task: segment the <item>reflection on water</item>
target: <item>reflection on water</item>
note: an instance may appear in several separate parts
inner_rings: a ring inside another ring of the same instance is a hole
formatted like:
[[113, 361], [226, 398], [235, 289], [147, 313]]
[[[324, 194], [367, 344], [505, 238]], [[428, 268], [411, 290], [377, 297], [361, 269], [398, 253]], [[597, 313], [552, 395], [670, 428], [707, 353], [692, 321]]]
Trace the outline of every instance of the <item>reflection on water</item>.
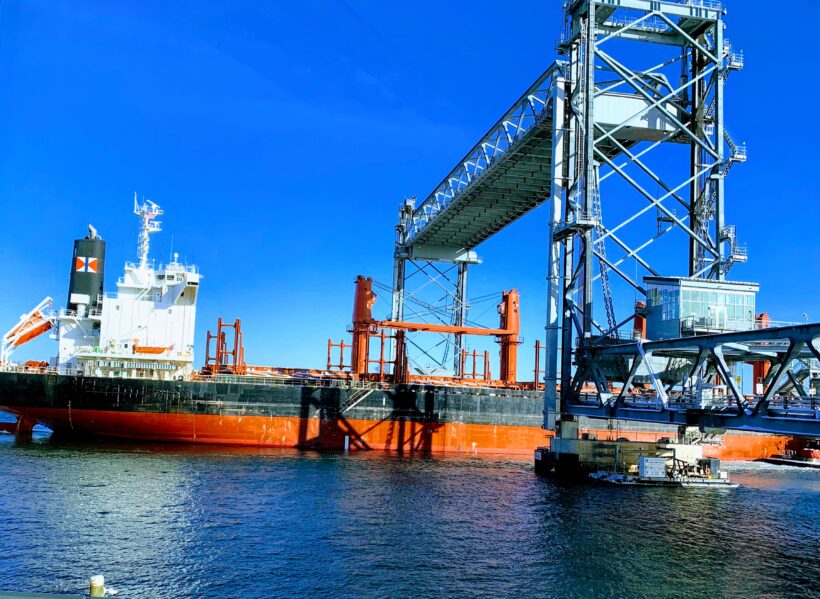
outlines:
[[68, 444], [37, 436], [32, 444], [18, 444], [8, 435], [0, 436], [0, 589], [75, 592], [84, 588], [87, 575], [101, 572], [122, 597], [169, 596], [383, 596], [498, 595], [574, 597], [809, 596], [820, 591], [820, 472], [755, 464], [732, 464], [732, 476], [744, 486], [734, 490], [637, 489], [563, 485], [534, 477], [530, 462], [505, 456], [410, 458], [373, 452], [347, 455], [306, 453], [288, 450], [162, 445]]

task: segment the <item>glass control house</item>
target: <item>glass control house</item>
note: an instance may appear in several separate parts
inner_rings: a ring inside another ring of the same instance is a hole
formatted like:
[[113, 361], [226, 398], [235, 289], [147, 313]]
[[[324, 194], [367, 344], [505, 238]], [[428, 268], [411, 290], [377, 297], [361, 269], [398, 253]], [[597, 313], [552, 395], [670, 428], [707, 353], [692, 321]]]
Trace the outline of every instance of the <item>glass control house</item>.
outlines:
[[653, 340], [724, 332], [750, 330], [755, 327], [755, 300], [759, 285], [752, 283], [671, 277], [644, 277], [647, 293], [646, 322], [648, 339]]

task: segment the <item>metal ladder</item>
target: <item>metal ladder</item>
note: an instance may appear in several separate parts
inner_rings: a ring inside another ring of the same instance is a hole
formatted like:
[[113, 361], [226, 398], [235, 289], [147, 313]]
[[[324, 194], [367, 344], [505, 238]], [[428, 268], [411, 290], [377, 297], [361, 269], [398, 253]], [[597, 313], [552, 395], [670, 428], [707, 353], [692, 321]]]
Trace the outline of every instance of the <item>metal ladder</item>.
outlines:
[[598, 175], [598, 169], [596, 166], [594, 170], [593, 193], [593, 203], [592, 210], [595, 223], [595, 238], [594, 247], [598, 255], [603, 299], [606, 311], [608, 327], [612, 335], [617, 334], [617, 321], [615, 315], [611, 288], [609, 276], [609, 268], [606, 263], [606, 247], [602, 222], [602, 215], [599, 188]]

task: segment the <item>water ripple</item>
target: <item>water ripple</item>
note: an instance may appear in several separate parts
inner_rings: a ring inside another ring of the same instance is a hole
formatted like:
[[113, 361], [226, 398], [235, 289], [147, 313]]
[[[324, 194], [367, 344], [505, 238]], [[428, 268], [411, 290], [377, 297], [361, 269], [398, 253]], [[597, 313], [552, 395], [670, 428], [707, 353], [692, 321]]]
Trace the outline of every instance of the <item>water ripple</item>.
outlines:
[[0, 435], [0, 589], [57, 592], [82, 592], [88, 575], [101, 572], [122, 597], [429, 596], [658, 597], [783, 597], [820, 595], [820, 472], [747, 464], [733, 465], [733, 477], [745, 486], [731, 491], [614, 488], [564, 485], [534, 477], [530, 463], [503, 457], [410, 458], [376, 453], [345, 455], [285, 451], [141, 445], [61, 444], [42, 439], [23, 446]]

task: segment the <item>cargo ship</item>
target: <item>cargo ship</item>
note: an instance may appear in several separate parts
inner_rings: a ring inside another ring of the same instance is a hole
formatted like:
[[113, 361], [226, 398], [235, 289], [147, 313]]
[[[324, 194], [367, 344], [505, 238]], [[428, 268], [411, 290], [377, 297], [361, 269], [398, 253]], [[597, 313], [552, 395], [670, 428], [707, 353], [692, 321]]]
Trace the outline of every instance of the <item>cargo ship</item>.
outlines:
[[[194, 327], [202, 275], [195, 266], [180, 263], [176, 254], [169, 263], [156, 265], [149, 257], [151, 235], [161, 230], [159, 205], [134, 198], [134, 212], [140, 220], [138, 260], [126, 263], [114, 293], [104, 292], [105, 242], [89, 224], [89, 234], [74, 242], [66, 307], [54, 312], [49, 297], [20, 319], [3, 338], [0, 371], [0, 409], [17, 416], [4, 430], [25, 437], [37, 423], [59, 435], [149, 441], [341, 450], [531, 454], [552, 432], [542, 429], [544, 402], [537, 361], [532, 381], [518, 381], [519, 295], [515, 290], [502, 292], [497, 329], [410, 322], [380, 321], [373, 318], [374, 294], [370, 278], [356, 278], [351, 342], [328, 343], [327, 364], [321, 370], [251, 366], [245, 360], [241, 322], [218, 321], [215, 334], [207, 333], [205, 365], [194, 369]], [[725, 459], [756, 459], [786, 452], [795, 445], [790, 437], [719, 431], [708, 434], [661, 425], [582, 419], [579, 433], [589, 439], [652, 441], [680, 438], [704, 444], [703, 455]], [[500, 377], [491, 377], [488, 353], [460, 351], [460, 376], [430, 376], [411, 372], [407, 360], [407, 334], [417, 332], [492, 336], [499, 345]], [[15, 349], [46, 332], [57, 340], [57, 355], [49, 360], [16, 363], [10, 358]]]

